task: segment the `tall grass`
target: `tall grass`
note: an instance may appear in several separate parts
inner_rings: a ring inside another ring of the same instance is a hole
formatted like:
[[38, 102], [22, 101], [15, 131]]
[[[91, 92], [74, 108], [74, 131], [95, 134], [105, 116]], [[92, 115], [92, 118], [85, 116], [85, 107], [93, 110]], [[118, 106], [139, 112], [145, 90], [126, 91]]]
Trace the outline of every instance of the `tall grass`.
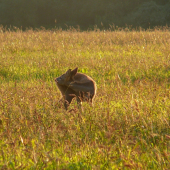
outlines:
[[[0, 31], [0, 38], [0, 140], [0, 168], [3, 169], [115, 169], [169, 169], [170, 167], [170, 96], [170, 32], [165, 30], [143, 31], [134, 31], [130, 32], [126, 31], [97, 31], [81, 32], [74, 30], [65, 31], [59, 30], [48, 31], [44, 30], [34, 31], [30, 29], [24, 32], [20, 30], [14, 31]], [[98, 90], [95, 100], [95, 105], [92, 109], [87, 103], [83, 103], [84, 111], [81, 115], [74, 100], [69, 109], [66, 113], [62, 104], [57, 101], [60, 99], [60, 93], [55, 84], [54, 78], [62, 74], [69, 68], [74, 68], [78, 66], [79, 71], [92, 77], [97, 83]]]

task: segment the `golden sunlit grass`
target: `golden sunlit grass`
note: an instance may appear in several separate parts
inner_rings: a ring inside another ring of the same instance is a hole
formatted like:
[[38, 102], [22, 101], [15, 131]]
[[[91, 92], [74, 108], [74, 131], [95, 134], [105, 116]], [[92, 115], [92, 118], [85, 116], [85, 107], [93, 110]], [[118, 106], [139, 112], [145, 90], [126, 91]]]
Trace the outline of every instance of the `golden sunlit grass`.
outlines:
[[[108, 31], [97, 31], [81, 32], [74, 30], [65, 31], [59, 30], [55, 30], [51, 31], [43, 30], [36, 31], [30, 30], [23, 32], [21, 30], [11, 31], [3, 31], [3, 28], [0, 33], [0, 129], [0, 169], [99, 169], [169, 169], [170, 167], [170, 96], [170, 32], [165, 30], [143, 31], [116, 31], [112, 32]], [[69, 109], [71, 111], [65, 111], [62, 103], [57, 103], [60, 98], [60, 93], [55, 84], [54, 78], [62, 74], [69, 68], [73, 69], [78, 66], [79, 71], [92, 77], [97, 83], [97, 95], [95, 99], [95, 105], [92, 109], [87, 103], [83, 103], [84, 111], [81, 115], [74, 100]]]

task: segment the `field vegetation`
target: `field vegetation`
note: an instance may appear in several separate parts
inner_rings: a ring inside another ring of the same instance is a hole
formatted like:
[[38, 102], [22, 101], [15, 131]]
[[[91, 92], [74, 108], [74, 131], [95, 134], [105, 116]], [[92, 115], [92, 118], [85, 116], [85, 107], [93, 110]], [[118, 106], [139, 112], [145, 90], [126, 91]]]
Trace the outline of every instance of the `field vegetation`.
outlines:
[[[93, 31], [86, 31], [82, 32], [72, 29], [66, 31], [58, 30], [34, 30], [30, 29], [24, 32], [17, 29], [12, 31], [1, 28], [0, 31], [0, 169], [92, 169], [96, 170], [101, 169], [170, 169], [170, 66], [170, 33], [168, 29], [159, 29], [143, 31], [128, 31], [128, 29], [111, 31], [101, 31], [97, 29]], [[66, 112], [62, 103], [58, 102], [60, 98], [60, 93], [55, 84], [54, 79], [64, 73], [67, 69], [79, 67], [79, 72], [84, 73], [92, 77], [97, 82], [97, 93], [93, 109], [87, 103], [83, 103], [84, 112], [80, 114], [75, 99]]]

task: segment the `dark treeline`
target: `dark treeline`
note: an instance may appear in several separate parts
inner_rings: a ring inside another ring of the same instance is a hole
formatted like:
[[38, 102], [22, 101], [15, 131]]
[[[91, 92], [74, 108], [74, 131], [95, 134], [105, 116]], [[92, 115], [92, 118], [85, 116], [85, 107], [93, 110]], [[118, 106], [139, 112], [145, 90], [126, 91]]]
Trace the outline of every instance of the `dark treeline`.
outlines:
[[93, 28], [95, 24], [100, 28], [108, 28], [112, 25], [123, 27], [131, 25], [134, 28], [139, 27], [147, 28], [151, 28], [155, 26], [161, 26], [170, 25], [170, 0], [0, 0], [0, 24], [7, 27], [11, 26], [15, 26], [24, 29], [28, 27], [38, 28], [42, 26], [46, 28], [51, 28], [56, 27], [67, 28], [67, 26], [71, 26], [76, 27], [79, 25], [81, 29]]

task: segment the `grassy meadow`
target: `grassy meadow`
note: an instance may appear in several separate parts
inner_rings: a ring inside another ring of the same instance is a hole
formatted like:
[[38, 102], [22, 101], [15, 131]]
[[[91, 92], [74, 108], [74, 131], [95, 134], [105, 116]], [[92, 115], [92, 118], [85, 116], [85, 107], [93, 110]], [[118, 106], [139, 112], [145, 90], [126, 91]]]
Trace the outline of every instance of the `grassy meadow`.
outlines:
[[[50, 169], [74, 170], [123, 169], [170, 169], [170, 53], [170, 32], [167, 30], [130, 31], [126, 30], [112, 31], [93, 31], [81, 32], [73, 29], [68, 31], [56, 30], [28, 30], [24, 32], [20, 30], [10, 31], [6, 31], [1, 28], [0, 33], [0, 169]], [[97, 94], [94, 101], [94, 106], [92, 109], [87, 103], [83, 103], [84, 112], [80, 114], [75, 99], [71, 104], [68, 111], [65, 111], [62, 103], [58, 102], [61, 96], [59, 91], [54, 81], [54, 78], [66, 72], [69, 68], [73, 69], [79, 66], [79, 72], [84, 73], [92, 77], [97, 83]]]

